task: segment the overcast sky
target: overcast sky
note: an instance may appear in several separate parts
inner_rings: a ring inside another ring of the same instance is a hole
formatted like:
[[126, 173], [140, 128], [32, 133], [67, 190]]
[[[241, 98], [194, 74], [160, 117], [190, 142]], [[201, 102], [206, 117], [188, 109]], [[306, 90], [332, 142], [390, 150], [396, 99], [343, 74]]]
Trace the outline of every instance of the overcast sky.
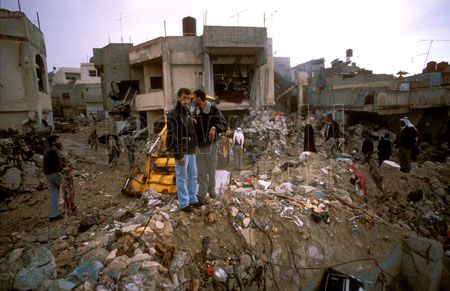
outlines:
[[[229, 0], [225, 1], [197, 0], [171, 0], [161, 1], [137, 0], [20, 0], [22, 10], [32, 22], [37, 23], [36, 12], [39, 12], [41, 27], [46, 39], [48, 68], [65, 66], [79, 67], [79, 63], [92, 56], [92, 48], [105, 46], [110, 42], [121, 42], [120, 15], [122, 19], [123, 42], [129, 42], [130, 38], [135, 45], [164, 35], [164, 19], [168, 36], [182, 35], [182, 17], [191, 16], [197, 19], [197, 34], [202, 35], [204, 21], [208, 25], [234, 26], [264, 26], [264, 12], [269, 35], [273, 40], [274, 56], [291, 57], [291, 66], [313, 59], [324, 57], [327, 68], [335, 58], [345, 59], [345, 49], [352, 48], [354, 52], [353, 60], [359, 66], [380, 73], [394, 74], [400, 70], [415, 73], [422, 72], [430, 42], [421, 40], [434, 40], [427, 60], [450, 61], [450, 41], [437, 41], [450, 39], [450, 0], [376, 0], [372, 1], [358, 0], [290, 0]], [[18, 0], [0, 0], [0, 7], [11, 10], [18, 10]]]

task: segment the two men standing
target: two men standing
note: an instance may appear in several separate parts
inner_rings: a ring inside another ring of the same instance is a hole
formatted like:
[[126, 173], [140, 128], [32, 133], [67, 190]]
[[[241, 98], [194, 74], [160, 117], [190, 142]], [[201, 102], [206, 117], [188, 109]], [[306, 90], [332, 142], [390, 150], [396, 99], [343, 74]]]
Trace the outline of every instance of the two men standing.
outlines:
[[216, 198], [215, 187], [215, 174], [218, 159], [217, 154], [217, 142], [219, 133], [226, 131], [227, 125], [223, 116], [216, 106], [206, 100], [206, 95], [201, 89], [194, 92], [193, 102], [197, 106], [191, 114], [189, 107], [191, 100], [191, 91], [186, 88], [180, 88], [177, 94], [177, 102], [175, 108], [167, 115], [168, 151], [173, 153], [176, 160], [176, 183], [179, 206], [182, 211], [190, 212], [192, 206], [200, 206], [206, 203], [207, 192], [211, 198]]

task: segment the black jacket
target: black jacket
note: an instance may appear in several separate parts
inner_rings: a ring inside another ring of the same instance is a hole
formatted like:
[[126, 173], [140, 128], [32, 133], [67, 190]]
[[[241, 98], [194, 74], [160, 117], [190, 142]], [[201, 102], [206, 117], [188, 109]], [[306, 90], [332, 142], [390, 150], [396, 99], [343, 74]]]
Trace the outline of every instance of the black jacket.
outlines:
[[[332, 120], [330, 124], [330, 127], [326, 133], [325, 140], [327, 140], [333, 137], [334, 138], [339, 138], [340, 136], [340, 132], [339, 125], [336, 121]], [[329, 125], [327, 124], [326, 123], [325, 128]]]
[[370, 139], [366, 139], [363, 141], [362, 148], [362, 153], [365, 154], [372, 154], [374, 151], [374, 147], [372, 141]]
[[184, 154], [194, 154], [196, 145], [194, 124], [193, 123], [192, 117], [188, 109], [184, 107], [177, 101], [175, 108], [168, 113], [167, 118], [167, 149], [171, 154], [172, 152], [177, 160], [183, 158]]
[[316, 152], [315, 141], [315, 137], [313, 125], [307, 124], [304, 129], [304, 151], [307, 151]]
[[209, 132], [213, 125], [216, 129], [216, 133], [214, 142], [218, 141], [218, 134], [227, 131], [227, 124], [221, 112], [215, 105], [211, 104], [211, 107], [209, 113], [205, 113], [198, 109], [194, 114], [194, 118], [196, 121], [195, 125], [195, 129], [197, 141], [199, 147], [204, 147], [209, 145], [212, 143], [209, 139]]
[[54, 173], [62, 172], [63, 166], [62, 160], [60, 155], [58, 151], [55, 147], [49, 147], [45, 150], [43, 158], [43, 171], [45, 175], [48, 175]]
[[380, 160], [387, 160], [390, 158], [392, 151], [392, 144], [390, 140], [386, 138], [382, 138], [378, 143], [377, 150], [378, 148], [378, 155]]
[[410, 127], [406, 126], [401, 129], [398, 139], [398, 143], [399, 147], [408, 150], [412, 150], [415, 148], [416, 138], [418, 135], [417, 131], [414, 127]]

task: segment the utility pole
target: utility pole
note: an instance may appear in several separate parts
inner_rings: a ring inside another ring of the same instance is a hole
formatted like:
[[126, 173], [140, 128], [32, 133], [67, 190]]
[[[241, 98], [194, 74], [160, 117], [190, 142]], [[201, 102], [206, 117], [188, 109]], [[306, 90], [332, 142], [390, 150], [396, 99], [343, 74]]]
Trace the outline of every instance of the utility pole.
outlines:
[[237, 26], [239, 26], [239, 16], [240, 14], [249, 10], [249, 8], [242, 10], [230, 16], [232, 18], [236, 16], [237, 18]]
[[428, 59], [432, 44], [434, 43], [432, 42], [443, 41], [450, 41], [450, 40], [446, 39], [448, 40], [444, 40], [440, 39], [442, 40], [430, 39], [422, 39], [419, 41], [428, 41], [430, 42], [428, 50], [426, 54], [426, 58], [425, 60], [424, 67], [426, 67]]
[[123, 43], [123, 35], [122, 24], [122, 20], [127, 17], [122, 17], [122, 13], [119, 13], [119, 16], [121, 16], [117, 19], [116, 20], [120, 22], [121, 36], [121, 43]]

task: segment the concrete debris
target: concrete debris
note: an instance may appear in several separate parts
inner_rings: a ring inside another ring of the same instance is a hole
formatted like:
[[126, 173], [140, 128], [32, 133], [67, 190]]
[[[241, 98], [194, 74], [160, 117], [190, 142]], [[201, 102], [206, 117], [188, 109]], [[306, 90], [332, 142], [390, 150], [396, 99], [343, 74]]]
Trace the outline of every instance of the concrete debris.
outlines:
[[[9, 288], [19, 289], [26, 284], [28, 289], [63, 290], [209, 290], [217, 289], [244, 290], [297, 290], [303, 288], [310, 291], [316, 289], [324, 271], [310, 268], [338, 264], [369, 256], [380, 260], [388, 254], [396, 243], [403, 240], [402, 266], [397, 273], [390, 269], [391, 274], [415, 274], [405, 282], [416, 290], [435, 290], [442, 280], [437, 276], [446, 268], [441, 259], [448, 253], [448, 192], [450, 159], [446, 159], [413, 162], [411, 173], [400, 173], [396, 149], [391, 160], [385, 160], [379, 167], [377, 158], [364, 163], [359, 150], [367, 124], [345, 127], [345, 145], [336, 157], [327, 158], [324, 148], [324, 138], [318, 129], [316, 139], [317, 152], [303, 152], [299, 146], [302, 142], [305, 119], [296, 115], [287, 115], [272, 111], [253, 112], [241, 122], [246, 138], [243, 171], [221, 171], [217, 176], [219, 186], [216, 190], [220, 195], [201, 207], [196, 207], [188, 214], [178, 211], [176, 197], [149, 189], [144, 191], [139, 201], [129, 198], [117, 200], [112, 189], [91, 186], [104, 178], [105, 173], [79, 170], [79, 187], [102, 198], [100, 204], [60, 224], [38, 232], [19, 229], [0, 239], [2, 245], [14, 246], [15, 250], [0, 260], [0, 283], [7, 282]], [[0, 172], [1, 182], [14, 176], [14, 188], [31, 190], [38, 185], [34, 177], [39, 175], [41, 158], [39, 151], [32, 151], [19, 165], [3, 152], [0, 156]], [[36, 281], [15, 283], [17, 270], [26, 268], [25, 259], [20, 259], [25, 248], [36, 242], [48, 246], [48, 260], [37, 267], [47, 266], [52, 273], [41, 272]], [[6, 205], [1, 205], [0, 212], [12, 212], [21, 205], [38, 205], [39, 200], [31, 195], [22, 195]], [[363, 273], [373, 266], [368, 260], [348, 263], [337, 271], [349, 276], [359, 272]], [[385, 284], [395, 282], [378, 269], [377, 276], [368, 280], [358, 278], [365, 283], [383, 280]], [[377, 128], [370, 131], [372, 136], [383, 137], [385, 129]], [[10, 148], [11, 141], [0, 140], [0, 145]], [[425, 236], [430, 239], [412, 240], [413, 236]], [[361, 176], [367, 191], [362, 191]], [[91, 195], [82, 199], [87, 202]]]
[[0, 259], [0, 286], [2, 286], [3, 290], [10, 290], [14, 289], [19, 290], [26, 290], [37, 289], [48, 279], [52, 279], [56, 278], [56, 265], [55, 260], [51, 252], [46, 248], [38, 244], [33, 244], [28, 247], [17, 249], [12, 252], [6, 257]]

